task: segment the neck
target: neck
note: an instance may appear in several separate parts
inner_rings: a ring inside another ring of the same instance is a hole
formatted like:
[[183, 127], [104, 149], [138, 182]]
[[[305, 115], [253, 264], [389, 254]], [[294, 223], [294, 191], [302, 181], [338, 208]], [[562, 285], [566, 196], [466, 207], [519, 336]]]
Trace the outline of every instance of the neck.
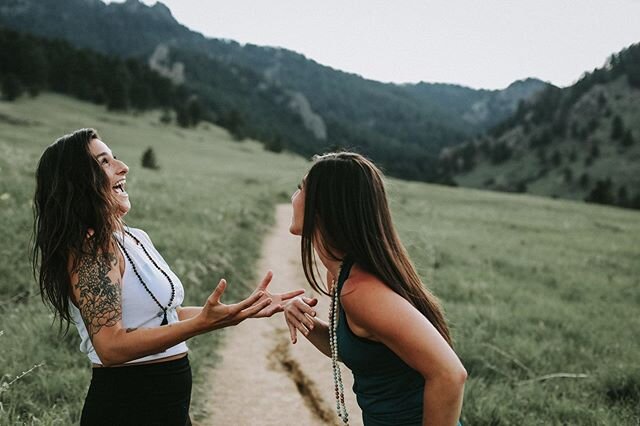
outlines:
[[[321, 250], [316, 250], [317, 253], [320, 260], [323, 265], [332, 276], [337, 280], [342, 264], [342, 260], [335, 260], [333, 256], [328, 255]], [[336, 257], [343, 257], [343, 253], [335, 253]]]

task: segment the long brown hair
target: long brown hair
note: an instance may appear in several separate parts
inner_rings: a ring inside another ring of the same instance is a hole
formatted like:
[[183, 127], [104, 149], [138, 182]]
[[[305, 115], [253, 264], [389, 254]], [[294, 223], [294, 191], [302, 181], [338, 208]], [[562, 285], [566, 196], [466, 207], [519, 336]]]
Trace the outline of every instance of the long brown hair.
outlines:
[[[373, 163], [357, 153], [341, 152], [325, 154], [316, 158], [304, 181], [305, 203], [301, 244], [302, 262], [305, 275], [311, 286], [317, 291], [328, 294], [318, 283], [315, 273], [314, 243], [320, 244], [320, 249], [335, 260], [342, 260], [347, 256], [365, 270], [377, 277], [394, 291], [407, 300], [427, 318], [451, 346], [452, 341], [441, 307], [436, 297], [425, 288], [395, 230], [388, 205], [382, 174]], [[345, 253], [341, 259], [336, 253]]]
[[73, 260], [72, 269], [76, 269], [83, 255], [97, 256], [99, 252], [106, 253], [112, 249], [112, 233], [120, 228], [120, 222], [116, 212], [117, 206], [108, 177], [91, 153], [89, 145], [92, 140], [100, 138], [94, 129], [82, 129], [61, 137], [45, 149], [38, 163], [36, 174], [36, 187], [34, 199], [34, 217], [32, 259], [34, 275], [38, 281], [43, 301], [53, 308], [55, 316], [60, 319], [60, 327], [64, 321], [67, 331], [71, 320], [69, 311], [70, 279], [68, 267], [70, 256]]

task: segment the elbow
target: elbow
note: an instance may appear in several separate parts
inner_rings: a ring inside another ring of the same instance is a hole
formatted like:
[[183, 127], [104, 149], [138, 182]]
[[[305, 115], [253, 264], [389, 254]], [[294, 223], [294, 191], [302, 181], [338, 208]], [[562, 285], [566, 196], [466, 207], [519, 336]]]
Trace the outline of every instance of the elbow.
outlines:
[[126, 356], [126, 351], [123, 350], [115, 345], [110, 345], [108, 346], [95, 347], [96, 353], [101, 362], [104, 367], [110, 367], [120, 365], [132, 360], [133, 358]]
[[456, 376], [457, 383], [461, 386], [465, 386], [464, 385], [468, 377], [468, 374], [465, 368], [461, 365], [459, 370], [457, 371]]
[[461, 364], [451, 371], [447, 373], [447, 381], [452, 387], [456, 388], [463, 389], [468, 376], [466, 369]]
[[125, 363], [127, 361], [119, 358], [116, 354], [111, 351], [105, 350], [97, 351], [96, 352], [101, 362], [104, 367], [110, 367]]
[[425, 380], [432, 383], [446, 393], [450, 393], [452, 396], [460, 394], [464, 391], [464, 386], [468, 376], [466, 369], [461, 365], [454, 368], [448, 369], [430, 377], [425, 377]]

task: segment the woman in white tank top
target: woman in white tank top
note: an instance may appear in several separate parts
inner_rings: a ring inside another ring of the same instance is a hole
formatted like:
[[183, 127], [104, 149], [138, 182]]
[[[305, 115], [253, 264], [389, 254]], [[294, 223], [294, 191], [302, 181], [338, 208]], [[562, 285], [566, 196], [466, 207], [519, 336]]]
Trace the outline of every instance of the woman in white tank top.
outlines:
[[282, 310], [281, 303], [304, 292], [300, 290], [274, 295], [266, 291], [272, 275], [270, 271], [253, 294], [239, 303], [226, 305], [219, 302], [227, 284], [223, 278], [202, 307], [182, 307], [184, 291], [180, 280], [171, 270], [144, 231], [124, 226], [123, 217], [131, 207], [126, 188], [127, 165], [115, 157], [94, 129], [82, 129], [60, 138], [46, 149], [40, 159], [36, 173], [34, 263], [43, 297], [51, 306], [62, 323], [76, 325], [81, 338], [80, 348], [93, 363], [93, 375], [81, 417], [82, 425], [180, 425], [191, 424], [188, 415], [191, 385], [191, 372], [188, 362], [186, 340], [202, 333], [237, 324], [250, 317], [267, 317]]

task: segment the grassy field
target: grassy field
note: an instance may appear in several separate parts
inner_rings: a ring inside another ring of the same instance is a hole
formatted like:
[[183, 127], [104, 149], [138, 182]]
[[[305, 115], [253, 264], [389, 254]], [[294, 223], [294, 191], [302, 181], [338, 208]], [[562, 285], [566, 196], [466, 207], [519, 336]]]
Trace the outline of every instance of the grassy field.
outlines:
[[[640, 281], [640, 212], [577, 203], [390, 180], [389, 187], [394, 217], [424, 280], [442, 300], [453, 329], [457, 349], [469, 373], [462, 419], [466, 425], [533, 425], [542, 424], [619, 425], [640, 423]], [[44, 95], [34, 100], [24, 99], [14, 104], [0, 102], [0, 261], [0, 424], [76, 424], [90, 375], [88, 361], [77, 349], [78, 341], [74, 329], [62, 339], [51, 326], [52, 316], [43, 308], [29, 267], [28, 250], [32, 219], [33, 172], [40, 153], [56, 137], [80, 127], [95, 127], [118, 156], [131, 166], [128, 188], [133, 204], [127, 223], [145, 229], [185, 284], [188, 304], [201, 304], [222, 275], [230, 281], [229, 301], [246, 295], [262, 271], [253, 270], [264, 233], [272, 223], [273, 205], [286, 201], [309, 164], [301, 158], [265, 152], [258, 143], [232, 141], [226, 132], [208, 124], [191, 131], [159, 124], [159, 113], [136, 116], [108, 113], [103, 108], [53, 95]], [[196, 383], [193, 414], [198, 418], [203, 408], [197, 373], [214, 363], [219, 334], [213, 333], [190, 341]], [[141, 152], [152, 145], [161, 168], [155, 172], [139, 167]]]

